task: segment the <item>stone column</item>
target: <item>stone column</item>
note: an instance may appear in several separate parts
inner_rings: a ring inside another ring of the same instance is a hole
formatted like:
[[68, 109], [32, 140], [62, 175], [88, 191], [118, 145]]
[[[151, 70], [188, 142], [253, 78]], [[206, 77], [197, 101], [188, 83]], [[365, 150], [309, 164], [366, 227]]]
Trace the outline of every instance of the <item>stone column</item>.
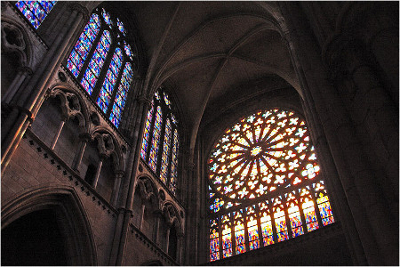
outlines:
[[54, 149], [58, 141], [60, 135], [62, 131], [63, 127], [65, 123], [68, 118], [66, 118], [64, 117], [60, 123], [58, 130], [55, 136], [54, 137], [50, 147], [51, 150], [55, 150]]
[[24, 80], [28, 78], [28, 76], [32, 76], [33, 72], [32, 69], [26, 66], [25, 66], [18, 68], [18, 72], [12, 83], [10, 85], [7, 91], [3, 96], [2, 94], [2, 103], [10, 103], [13, 98], [17, 92]]
[[111, 265], [121, 265], [122, 263], [124, 251], [128, 230], [130, 218], [132, 217], [133, 211], [133, 197], [136, 184], [136, 174], [140, 158], [141, 141], [148, 110], [151, 100], [145, 97], [141, 97], [137, 99], [137, 106], [136, 111], [137, 116], [132, 131], [132, 146], [127, 165], [126, 172], [126, 178], [123, 182], [121, 189], [120, 198], [121, 212], [118, 216], [118, 222], [115, 231], [115, 235], [109, 263]]
[[72, 169], [77, 172], [79, 173], [79, 168], [83, 158], [87, 144], [90, 139], [90, 138], [89, 134], [81, 134], [79, 135], [80, 139], [80, 143], [81, 142], [78, 154], [76, 154], [72, 164]]
[[142, 205], [141, 218], [140, 217], [139, 229], [142, 233], [143, 231], [143, 223], [146, 210], [146, 208], [145, 201]]
[[101, 173], [102, 167], [103, 162], [106, 156], [107, 155], [102, 154], [101, 156], [100, 154], [100, 161], [99, 161], [97, 169], [95, 178], [93, 184], [93, 188], [96, 189], [99, 179]]
[[162, 215], [160, 210], [155, 210], [154, 213], [156, 220], [154, 234], [153, 240], [156, 245], [160, 247], [160, 242], [159, 238], [160, 230], [161, 217]]
[[117, 205], [117, 201], [118, 199], [120, 186], [122, 179], [123, 175], [124, 177], [125, 172], [121, 170], [117, 170], [115, 174], [114, 185], [113, 192], [112, 190], [111, 205], [113, 205], [115, 207]]
[[[370, 171], [370, 164], [364, 153], [349, 115], [337, 91], [328, 80], [326, 67], [322, 62], [317, 45], [307, 23], [307, 19], [297, 8], [297, 4], [280, 2], [279, 5], [287, 22], [288, 30], [287, 36], [292, 53], [293, 59], [302, 84], [302, 88], [306, 94], [307, 105], [314, 105], [316, 113], [319, 118], [328, 144], [326, 154], [331, 154], [339, 177], [339, 183], [333, 182], [342, 187], [345, 194], [345, 199], [351, 211], [340, 218], [345, 227], [351, 226], [353, 220], [356, 228], [348, 238], [352, 240], [351, 245], [355, 246], [352, 252], [355, 257], [355, 263], [365, 265], [398, 264], [398, 255], [393, 256], [393, 251], [389, 251], [387, 244], [393, 244], [396, 228], [391, 228], [384, 199], [380, 198], [381, 192], [373, 185], [379, 179]], [[389, 239], [384, 244], [382, 241], [382, 237]], [[341, 196], [334, 195], [339, 200]], [[361, 243], [356, 242], [359, 237]]]
[[[51, 77], [62, 61], [75, 43], [76, 40], [71, 39], [78, 30], [79, 32], [84, 24], [89, 18], [87, 9], [78, 4], [72, 3], [70, 7], [68, 18], [63, 28], [59, 33], [53, 44], [43, 58], [29, 81], [23, 82], [19, 88], [12, 89], [21, 91], [21, 94], [15, 96], [11, 104], [12, 110], [2, 123], [2, 151], [1, 165], [3, 173], [20, 141], [26, 130], [33, 120], [40, 107], [41, 100], [44, 95]], [[25, 88], [20, 87], [25, 86]]]
[[171, 227], [168, 223], [168, 226], [166, 234], [166, 240], [165, 249], [165, 253], [169, 254], [168, 253], [169, 245], [170, 233]]
[[176, 262], [179, 264], [181, 264], [182, 260], [182, 252], [183, 248], [184, 234], [182, 233], [178, 233], [177, 236], [177, 247]]

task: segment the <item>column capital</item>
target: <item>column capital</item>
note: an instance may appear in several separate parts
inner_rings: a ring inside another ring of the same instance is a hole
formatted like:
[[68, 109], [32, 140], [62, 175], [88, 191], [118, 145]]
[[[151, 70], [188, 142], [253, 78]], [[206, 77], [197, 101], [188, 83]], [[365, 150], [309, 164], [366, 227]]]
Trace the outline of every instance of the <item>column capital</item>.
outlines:
[[137, 97], [136, 100], [139, 104], [143, 104], [147, 106], [150, 106], [151, 104], [152, 98], [150, 98], [145, 95], [141, 95]]
[[125, 175], [125, 171], [123, 170], [118, 170], [116, 171], [115, 172], [116, 178], [119, 179], [117, 178], [121, 178]]
[[82, 14], [85, 20], [89, 20], [89, 12], [87, 8], [78, 3], [75, 2], [70, 4], [69, 5], [70, 10], [75, 11], [76, 11], [81, 14]]
[[30, 76], [33, 75], [33, 71], [30, 67], [26, 66], [20, 66], [19, 68], [18, 66], [18, 71], [22, 73], [22, 74], [26, 74]]

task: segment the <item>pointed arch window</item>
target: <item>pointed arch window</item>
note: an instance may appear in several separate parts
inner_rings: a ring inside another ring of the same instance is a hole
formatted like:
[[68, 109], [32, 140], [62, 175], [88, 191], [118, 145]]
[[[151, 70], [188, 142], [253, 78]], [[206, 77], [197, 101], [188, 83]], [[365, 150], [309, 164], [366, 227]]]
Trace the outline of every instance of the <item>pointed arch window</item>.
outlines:
[[67, 67], [72, 74], [80, 83], [84, 89], [92, 98], [110, 121], [118, 128], [125, 105], [127, 96], [133, 79], [134, 69], [134, 53], [128, 42], [127, 31], [122, 21], [118, 17], [113, 17], [103, 8], [97, 8], [91, 16], [89, 21], [85, 27], [68, 58], [66, 64]]
[[142, 143], [141, 152], [141, 157], [149, 166], [160, 179], [169, 189], [174, 195], [176, 190], [177, 173], [179, 146], [179, 137], [176, 118], [173, 112], [173, 105], [168, 95], [161, 87], [155, 94], [152, 100], [151, 106], [147, 116]]
[[32, 25], [35, 29], [39, 29], [38, 28], [52, 9], [56, 3], [58, 1], [18, 1], [15, 5]]
[[207, 164], [209, 181], [209, 195], [210, 261], [221, 259], [288, 240], [315, 230], [335, 222], [326, 188], [322, 179], [314, 148], [311, 142], [305, 122], [300, 116], [293, 111], [276, 108], [257, 112], [242, 119], [224, 132], [211, 151]]

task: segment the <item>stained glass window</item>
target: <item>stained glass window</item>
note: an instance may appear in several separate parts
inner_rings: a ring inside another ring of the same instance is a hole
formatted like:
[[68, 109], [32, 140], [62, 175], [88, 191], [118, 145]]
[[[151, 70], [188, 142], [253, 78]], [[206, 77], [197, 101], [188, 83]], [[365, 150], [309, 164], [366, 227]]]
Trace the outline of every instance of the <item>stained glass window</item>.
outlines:
[[210, 223], [210, 249], [211, 261], [219, 260], [220, 258], [220, 244], [219, 240], [218, 221], [218, 217], [217, 219], [211, 220]]
[[179, 136], [177, 127], [178, 123], [173, 111], [173, 105], [167, 93], [161, 88], [159, 88], [153, 98], [149, 112], [148, 111], [143, 137], [141, 151], [141, 156], [151, 169], [169, 189], [171, 193], [175, 194], [176, 190], [176, 184], [178, 173]]
[[[226, 129], [211, 151], [207, 163], [209, 182], [209, 211], [210, 221], [221, 225], [212, 229], [219, 229], [218, 235], [222, 237], [222, 250], [218, 250], [220, 259], [288, 240], [315, 230], [335, 222], [327, 191], [321, 175], [314, 148], [310, 139], [305, 121], [293, 111], [276, 108], [257, 112], [240, 120], [231, 127]], [[210, 257], [212, 261], [218, 259], [216, 249]], [[223, 247], [233, 246], [228, 254]]]
[[222, 228], [222, 257], [224, 258], [232, 256], [232, 226], [231, 221], [230, 214], [229, 214], [222, 216], [221, 220]]
[[127, 35], [127, 31], [123, 23], [119, 18], [115, 18], [103, 8], [97, 8], [90, 18], [88, 22], [76, 43], [67, 60], [66, 65], [73, 75], [80, 83], [85, 90], [92, 98], [110, 121], [118, 128], [120, 123], [122, 113], [124, 109], [128, 93], [133, 79], [134, 69], [133, 60], [134, 54], [131, 47], [125, 39]]
[[33, 26], [35, 29], [39, 29], [38, 28], [57, 2], [58, 1], [18, 1], [15, 5], [22, 13], [26, 18]]

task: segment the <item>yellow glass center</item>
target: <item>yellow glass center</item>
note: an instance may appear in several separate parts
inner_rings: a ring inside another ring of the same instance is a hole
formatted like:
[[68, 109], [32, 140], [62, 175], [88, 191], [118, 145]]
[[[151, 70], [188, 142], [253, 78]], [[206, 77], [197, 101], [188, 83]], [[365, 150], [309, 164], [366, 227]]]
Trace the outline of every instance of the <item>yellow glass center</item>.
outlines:
[[257, 146], [255, 147], [251, 150], [251, 155], [254, 156], [258, 155], [262, 150], [261, 147]]

